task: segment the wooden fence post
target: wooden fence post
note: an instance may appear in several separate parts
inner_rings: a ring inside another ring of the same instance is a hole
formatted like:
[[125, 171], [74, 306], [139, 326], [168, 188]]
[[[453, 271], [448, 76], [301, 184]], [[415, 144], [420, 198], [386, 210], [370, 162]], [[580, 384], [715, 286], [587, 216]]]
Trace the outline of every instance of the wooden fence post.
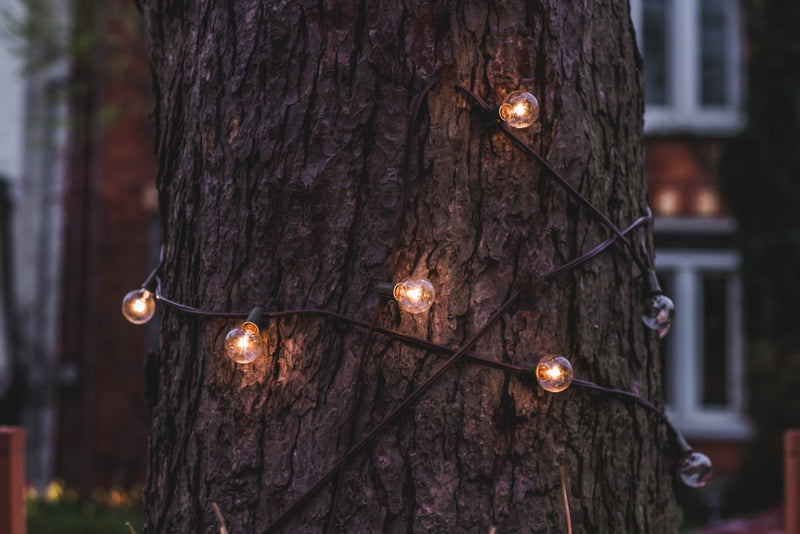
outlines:
[[24, 495], [25, 473], [25, 430], [20, 427], [0, 427], [0, 532], [11, 534], [25, 534], [26, 527], [25, 522]]
[[784, 492], [785, 534], [800, 534], [800, 430], [787, 430], [784, 434]]

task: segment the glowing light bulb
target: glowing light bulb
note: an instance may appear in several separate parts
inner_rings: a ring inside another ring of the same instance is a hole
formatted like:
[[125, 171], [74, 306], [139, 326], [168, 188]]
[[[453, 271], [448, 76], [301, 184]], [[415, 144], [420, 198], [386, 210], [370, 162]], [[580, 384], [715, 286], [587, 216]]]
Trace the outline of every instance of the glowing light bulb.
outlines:
[[149, 321], [154, 315], [156, 305], [153, 293], [149, 290], [144, 288], [140, 288], [126, 294], [122, 302], [122, 313], [127, 320], [134, 324], [143, 324]]
[[547, 391], [556, 393], [563, 391], [569, 387], [573, 379], [573, 369], [568, 359], [562, 356], [552, 355], [547, 355], [542, 358], [537, 365], [535, 371], [536, 378], [541, 387]]
[[683, 457], [680, 462], [679, 469], [680, 477], [683, 483], [690, 487], [696, 488], [705, 486], [711, 478], [713, 474], [713, 470], [711, 461], [707, 455], [693, 451]]
[[539, 104], [536, 98], [532, 94], [521, 91], [514, 91], [508, 95], [507, 100], [499, 107], [499, 116], [508, 125], [515, 128], [526, 128], [532, 125], [537, 119], [539, 115]]
[[235, 362], [244, 364], [252, 362], [264, 352], [263, 344], [260, 338], [260, 330], [252, 324], [246, 323], [239, 327], [235, 328], [230, 331], [226, 337], [225, 342], [225, 348], [226, 356]]
[[401, 309], [409, 313], [415, 314], [427, 311], [433, 303], [435, 292], [433, 285], [429, 280], [423, 278], [421, 279], [407, 279], [394, 286], [393, 295]]
[[671, 299], [664, 294], [659, 285], [654, 271], [649, 271], [647, 280], [645, 293], [646, 295], [643, 307], [642, 318], [645, 325], [649, 328], [657, 331], [659, 339], [663, 338], [670, 330], [675, 314], [675, 306]]
[[226, 356], [230, 359], [237, 363], [245, 364], [250, 363], [267, 352], [267, 348], [261, 337], [260, 330], [263, 320], [263, 308], [257, 307], [251, 311], [246, 321], [239, 327], [234, 328], [227, 334], [224, 345]]

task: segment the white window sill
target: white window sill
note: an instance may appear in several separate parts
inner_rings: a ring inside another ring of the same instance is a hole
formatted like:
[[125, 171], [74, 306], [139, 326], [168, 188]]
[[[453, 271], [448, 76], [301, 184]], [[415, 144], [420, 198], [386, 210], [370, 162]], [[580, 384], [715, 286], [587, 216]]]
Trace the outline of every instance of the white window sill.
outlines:
[[689, 134], [701, 136], [732, 136], [740, 132], [745, 124], [744, 114], [735, 109], [721, 109], [705, 108], [688, 111], [683, 111], [670, 108], [659, 108], [650, 106], [645, 110], [644, 119], [644, 132], [648, 135], [664, 135]]
[[680, 217], [658, 216], [654, 218], [653, 229], [655, 233], [705, 234], [722, 235], [735, 233], [736, 227], [735, 221], [731, 217], [717, 218], [695, 217]]
[[667, 407], [667, 415], [678, 430], [680, 430], [688, 440], [710, 440], [743, 441], [749, 440], [753, 434], [752, 424], [741, 414], [733, 411], [723, 409], [717, 410], [708, 409], [695, 412], [677, 412]]

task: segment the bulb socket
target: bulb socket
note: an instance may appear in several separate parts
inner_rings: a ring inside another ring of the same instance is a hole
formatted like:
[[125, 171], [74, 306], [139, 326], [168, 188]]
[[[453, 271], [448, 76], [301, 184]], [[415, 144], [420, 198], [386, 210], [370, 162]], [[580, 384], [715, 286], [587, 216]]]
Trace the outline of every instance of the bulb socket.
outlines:
[[393, 300], [395, 299], [394, 290], [397, 284], [390, 282], [377, 282], [374, 287], [375, 292], [377, 293], [379, 297]]
[[492, 108], [486, 109], [481, 108], [478, 112], [480, 119], [487, 124], [502, 124], [505, 122], [500, 116], [500, 106], [493, 106]]
[[682, 459], [690, 455], [694, 452], [692, 448], [688, 443], [684, 437], [680, 432], [676, 430], [675, 437], [676, 435], [676, 440], [677, 444], [681, 451], [681, 459]]
[[146, 280], [140, 287], [152, 293], [156, 292], [157, 283], [157, 279], [158, 269], [154, 269], [150, 274]]
[[255, 326], [259, 331], [263, 328], [264, 324], [264, 307], [257, 306], [251, 310], [243, 324], [244, 326], [249, 324]]
[[663, 294], [663, 291], [658, 281], [657, 276], [655, 271], [651, 269], [647, 271], [647, 276], [645, 280], [645, 295]]

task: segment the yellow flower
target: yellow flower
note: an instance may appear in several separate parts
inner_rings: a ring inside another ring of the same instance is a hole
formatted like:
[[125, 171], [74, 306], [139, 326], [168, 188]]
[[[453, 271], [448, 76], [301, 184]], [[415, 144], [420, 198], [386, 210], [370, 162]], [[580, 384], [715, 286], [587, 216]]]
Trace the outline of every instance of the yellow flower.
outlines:
[[49, 503], [57, 503], [62, 498], [64, 491], [64, 484], [63, 480], [57, 479], [48, 484], [44, 489], [43, 494], [45, 501]]

